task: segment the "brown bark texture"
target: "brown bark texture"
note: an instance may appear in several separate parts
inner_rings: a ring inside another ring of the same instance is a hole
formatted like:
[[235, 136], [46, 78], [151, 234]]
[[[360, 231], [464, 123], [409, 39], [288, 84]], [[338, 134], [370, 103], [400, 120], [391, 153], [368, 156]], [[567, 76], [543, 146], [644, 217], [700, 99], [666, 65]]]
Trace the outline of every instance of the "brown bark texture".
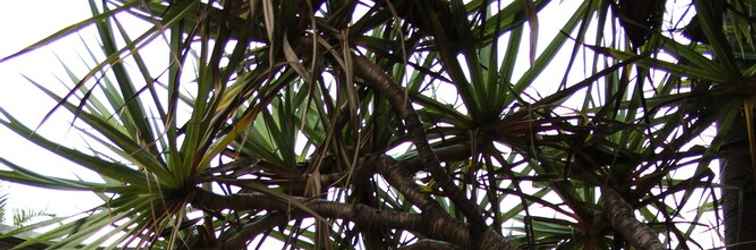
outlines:
[[722, 191], [722, 202], [725, 230], [725, 242], [727, 246], [727, 250], [737, 250], [756, 249], [756, 223], [752, 223], [756, 218], [756, 192], [754, 187], [753, 170], [745, 125], [745, 119], [741, 116], [733, 125], [728, 136], [726, 145], [722, 147], [721, 152], [723, 156], [721, 159], [721, 178], [722, 182], [725, 187]]
[[635, 218], [632, 207], [615, 191], [610, 188], [603, 188], [602, 201], [605, 215], [609, 221], [612, 228], [621, 234], [628, 243], [637, 249], [646, 250], [661, 250], [665, 249], [664, 245], [659, 241], [657, 233], [647, 225], [640, 222]]
[[[212, 210], [230, 209], [239, 211], [262, 210], [278, 213], [289, 213], [284, 216], [278, 216], [271, 220], [276, 221], [285, 218], [289, 220], [319, 216], [324, 218], [349, 220], [357, 224], [406, 230], [418, 233], [428, 238], [451, 243], [458, 246], [469, 246], [472, 239], [468, 225], [455, 221], [437, 213], [417, 214], [378, 209], [359, 204], [354, 205], [318, 200], [299, 200], [317, 214], [311, 213], [300, 208], [289, 204], [285, 201], [261, 194], [251, 194], [222, 196], [197, 188], [190, 204], [201, 209]], [[492, 230], [487, 230], [481, 235], [480, 248], [486, 250], [502, 249], [507, 250], [515, 248], [500, 235]], [[239, 238], [240, 242], [224, 244], [237, 246], [255, 235], [249, 234], [250, 238]], [[255, 228], [249, 228], [249, 232], [259, 232]], [[264, 222], [268, 227], [270, 222]]]

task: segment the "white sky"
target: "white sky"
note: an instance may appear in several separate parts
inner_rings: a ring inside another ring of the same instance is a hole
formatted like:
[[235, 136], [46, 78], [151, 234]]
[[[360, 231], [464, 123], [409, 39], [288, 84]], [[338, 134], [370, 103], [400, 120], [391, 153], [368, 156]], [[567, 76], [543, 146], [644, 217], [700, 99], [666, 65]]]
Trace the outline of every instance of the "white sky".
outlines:
[[[72, 36], [63, 39], [49, 46], [4, 63], [0, 63], [0, 74], [5, 90], [0, 92], [0, 107], [5, 108], [27, 125], [35, 126], [54, 105], [52, 101], [27, 82], [20, 74], [26, 74], [35, 80], [48, 86], [60, 87], [59, 83], [55, 76], [67, 79], [64, 71], [55, 58], [54, 52], [68, 63], [80, 65], [79, 56], [85, 53], [78, 37]], [[0, 45], [0, 58], [9, 55], [68, 25], [88, 18], [90, 14], [87, 1], [55, 1], [27, 0], [25, 1], [6, 1], [0, 11], [0, 33], [5, 35]], [[16, 208], [45, 209], [49, 212], [59, 215], [69, 215], [90, 208], [99, 203], [97, 196], [84, 192], [63, 192], [17, 185], [5, 182], [3, 192], [11, 194], [8, 204], [10, 211]], [[0, 156], [25, 167], [52, 175], [71, 178], [76, 178], [75, 173], [79, 175], [87, 175], [86, 170], [62, 159], [26, 141], [4, 128], [0, 128]], [[59, 111], [39, 132], [55, 141], [81, 145], [81, 140], [77, 132], [69, 127], [70, 118]], [[549, 20], [541, 19], [541, 33], [539, 43], [539, 52], [545, 47], [556, 32], [555, 26], [561, 26], [567, 17]], [[551, 93], [561, 80], [564, 68], [558, 66], [555, 70], [543, 73], [539, 81], [549, 80], [547, 84], [539, 84], [539, 91], [542, 96]], [[541, 15], [547, 17], [560, 17], [575, 7], [566, 7], [580, 1], [565, 1], [565, 5], [556, 7], [555, 2]], [[581, 65], [578, 61], [573, 67], [574, 71], [570, 84], [584, 77]], [[568, 57], [572, 46], [569, 41], [563, 50], [557, 57]], [[527, 54], [527, 34], [521, 48]], [[527, 66], [527, 61], [521, 60], [521, 69]], [[91, 37], [91, 29], [82, 36]], [[515, 74], [512, 79], [517, 79], [522, 71]], [[77, 74], [85, 73], [82, 68]]]
[[[0, 74], [5, 90], [0, 91], [0, 105], [27, 124], [37, 125], [46, 112], [54, 106], [53, 102], [20, 76], [24, 74], [49, 86], [61, 86], [54, 76], [65, 77], [65, 73], [55, 58], [53, 52], [68, 60], [78, 60], [77, 53], [83, 53], [70, 48], [80, 48], [80, 42], [75, 35], [16, 59], [0, 64]], [[53, 1], [30, 0], [26, 1], [5, 1], [4, 7], [0, 9], [0, 33], [5, 36], [0, 44], [0, 58], [9, 55], [68, 25], [85, 19], [90, 16], [87, 1]], [[66, 215], [89, 208], [98, 200], [94, 195], [83, 192], [62, 192], [11, 184], [3, 182], [4, 192], [10, 193], [8, 205], [10, 209], [21, 208], [45, 209], [58, 215]], [[3, 127], [0, 131], [0, 156], [25, 167], [54, 175], [74, 178], [74, 170], [80, 168], [24, 140]], [[80, 138], [74, 130], [69, 129], [67, 120], [57, 114], [49, 124], [43, 127], [39, 132], [57, 141], [76, 141]]]

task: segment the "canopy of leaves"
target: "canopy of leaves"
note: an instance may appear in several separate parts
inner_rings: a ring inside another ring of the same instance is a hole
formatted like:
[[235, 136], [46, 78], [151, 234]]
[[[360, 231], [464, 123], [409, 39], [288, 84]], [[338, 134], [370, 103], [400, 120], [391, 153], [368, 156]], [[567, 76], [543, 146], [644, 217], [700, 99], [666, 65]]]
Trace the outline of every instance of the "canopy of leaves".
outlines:
[[[65, 143], [48, 140], [1, 108], [2, 125], [41, 147], [99, 174], [102, 180], [76, 180], [44, 175], [2, 158], [1, 179], [47, 188], [96, 192], [104, 201], [100, 206], [70, 217], [62, 217], [21, 228], [14, 233], [55, 226], [17, 248], [42, 243], [53, 249], [123, 247], [166, 249], [239, 249], [277, 242], [293, 248], [316, 249], [601, 249], [629, 247], [636, 249], [686, 248], [699, 244], [691, 235], [694, 230], [713, 229], [699, 218], [719, 206], [711, 163], [726, 142], [722, 138], [738, 115], [751, 116], [751, 86], [756, 67], [741, 62], [753, 51], [749, 14], [741, 15], [744, 5], [734, 0], [718, 7], [708, 0], [671, 8], [671, 1], [581, 0], [553, 37], [539, 37], [545, 8], [561, 8], [561, 1], [537, 0], [330, 1], [320, 0], [181, 1], [91, 0], [92, 17], [67, 27], [2, 60], [8, 60], [90, 26], [96, 26], [100, 40], [86, 52], [94, 63], [87, 72], [69, 71], [68, 92], [60, 93], [29, 76], [29, 81], [58, 103], [50, 112], [71, 112], [76, 118], [72, 125], [96, 145], [93, 155]], [[155, 68], [142, 49], [157, 44], [164, 46], [168, 67]], [[127, 14], [152, 25], [145, 33], [133, 34], [120, 19]], [[697, 137], [718, 122], [718, 135], [709, 143], [697, 145]], [[538, 77], [551, 65], [561, 65], [562, 76]], [[559, 51], [569, 52], [565, 66], [556, 62]], [[683, 215], [690, 206], [699, 207], [692, 218]], [[533, 94], [537, 86], [548, 86], [549, 92]], [[677, 170], [693, 173], [682, 178], [675, 174]], [[573, 71], [582, 62], [583, 77]], [[669, 13], [695, 13], [680, 17]]]

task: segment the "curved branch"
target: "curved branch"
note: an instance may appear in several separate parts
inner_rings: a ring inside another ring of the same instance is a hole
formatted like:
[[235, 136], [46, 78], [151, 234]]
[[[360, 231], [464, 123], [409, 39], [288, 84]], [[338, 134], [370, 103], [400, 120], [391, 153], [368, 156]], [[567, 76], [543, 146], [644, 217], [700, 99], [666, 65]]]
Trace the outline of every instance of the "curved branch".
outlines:
[[[417, 214], [387, 210], [381, 210], [361, 204], [353, 205], [320, 200], [307, 201], [303, 199], [299, 200], [321, 217], [348, 220], [358, 224], [374, 227], [381, 227], [411, 231], [432, 239], [449, 242], [459, 246], [467, 246], [472, 239], [468, 225], [434, 214]], [[301, 210], [294, 206], [290, 206], [284, 201], [262, 194], [238, 194], [225, 196], [213, 193], [196, 187], [191, 202], [192, 206], [203, 209], [212, 210], [232, 209], [237, 211], [254, 210], [265, 210], [269, 212], [280, 212], [290, 219], [313, 217], [314, 215]], [[485, 249], [515, 249], [500, 235], [492, 230], [487, 230], [481, 236], [480, 245]], [[249, 233], [246, 237], [251, 237], [255, 234]], [[250, 231], [259, 231], [259, 229], [250, 229]], [[243, 239], [236, 240], [245, 240], [250, 238]]]
[[477, 233], [481, 233], [487, 228], [482, 216], [481, 210], [474, 202], [470, 201], [460, 189], [455, 184], [447, 172], [442, 168], [438, 159], [428, 143], [426, 135], [421, 122], [408, 99], [404, 89], [393, 81], [383, 70], [365, 57], [360, 55], [352, 55], [356, 74], [365, 79], [369, 87], [373, 88], [387, 97], [392, 105], [394, 110], [399, 113], [405, 123], [406, 128], [412, 137], [413, 144], [416, 146], [420, 160], [423, 164], [431, 173], [451, 199], [475, 228]]
[[[419, 192], [417, 186], [411, 178], [413, 170], [405, 164], [412, 164], [412, 161], [403, 161], [396, 164], [390, 157], [381, 157], [377, 163], [377, 171], [382, 174], [388, 183], [399, 191], [404, 197], [417, 206], [422, 209], [425, 229], [433, 235], [439, 234], [446, 235], [453, 235], [459, 239], [459, 241], [450, 240], [450, 242], [464, 242], [473, 239], [472, 235], [467, 236], [470, 231], [469, 226], [460, 223], [452, 218], [433, 200], [426, 194]], [[479, 236], [479, 246], [483, 249], [515, 249], [512, 245], [507, 242], [502, 236], [490, 228], [489, 228]], [[459, 246], [471, 246], [464, 243]]]
[[658, 239], [657, 234], [651, 228], [635, 219], [632, 208], [617, 192], [610, 188], [604, 186], [603, 191], [602, 200], [604, 207], [604, 212], [612, 227], [618, 232], [636, 249], [649, 250], [661, 250], [665, 249], [663, 245]]
[[431, 210], [438, 211], [442, 210], [440, 206], [426, 194], [419, 192], [417, 186], [411, 178], [412, 174], [409, 169], [399, 164], [395, 164], [394, 160], [388, 157], [382, 157], [376, 161], [376, 170], [385, 178], [389, 185], [395, 188], [410, 202], [419, 208], [423, 211], [427, 211]]

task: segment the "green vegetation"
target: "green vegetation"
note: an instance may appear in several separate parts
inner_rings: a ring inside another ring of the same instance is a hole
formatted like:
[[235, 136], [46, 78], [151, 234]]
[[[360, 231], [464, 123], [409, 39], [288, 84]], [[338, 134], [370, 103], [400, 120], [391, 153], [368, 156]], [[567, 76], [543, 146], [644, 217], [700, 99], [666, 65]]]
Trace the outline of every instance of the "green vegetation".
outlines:
[[[92, 66], [88, 72], [69, 71], [68, 92], [57, 92], [30, 76], [29, 81], [58, 103], [49, 113], [69, 112], [76, 117], [74, 125], [93, 145], [91, 154], [67, 144], [46, 139], [1, 107], [0, 124], [30, 141], [100, 175], [100, 180], [70, 179], [48, 176], [1, 158], [0, 179], [52, 189], [92, 191], [104, 200], [96, 209], [19, 228], [15, 233], [45, 228], [36, 238], [16, 248], [41, 243], [53, 249], [130, 247], [154, 249], [240, 249], [268, 244], [307, 249], [679, 249], [702, 248], [693, 231], [711, 230], [713, 236], [724, 223], [727, 244], [747, 249], [756, 236], [756, 214], [755, 160], [756, 142], [752, 120], [755, 66], [749, 63], [754, 49], [750, 0], [700, 1], [671, 7], [676, 1], [626, 0], [584, 0], [562, 21], [538, 14], [548, 8], [562, 8], [562, 1], [407, 0], [371, 1], [282, 0], [164, 1], [91, 0], [92, 18], [70, 26], [0, 61], [8, 60], [94, 25], [100, 42], [86, 51]], [[152, 26], [142, 34], [131, 34], [123, 17], [136, 17]], [[148, 46], [162, 46], [167, 67], [155, 67], [155, 55], [144, 51]], [[557, 21], [562, 29], [549, 38], [537, 31]], [[713, 161], [724, 161], [724, 187], [716, 178]], [[706, 131], [714, 131], [710, 142], [698, 139]], [[717, 225], [710, 225], [700, 218], [714, 215]], [[541, 76], [554, 66], [561, 75]], [[696, 206], [693, 218], [683, 216]]]

